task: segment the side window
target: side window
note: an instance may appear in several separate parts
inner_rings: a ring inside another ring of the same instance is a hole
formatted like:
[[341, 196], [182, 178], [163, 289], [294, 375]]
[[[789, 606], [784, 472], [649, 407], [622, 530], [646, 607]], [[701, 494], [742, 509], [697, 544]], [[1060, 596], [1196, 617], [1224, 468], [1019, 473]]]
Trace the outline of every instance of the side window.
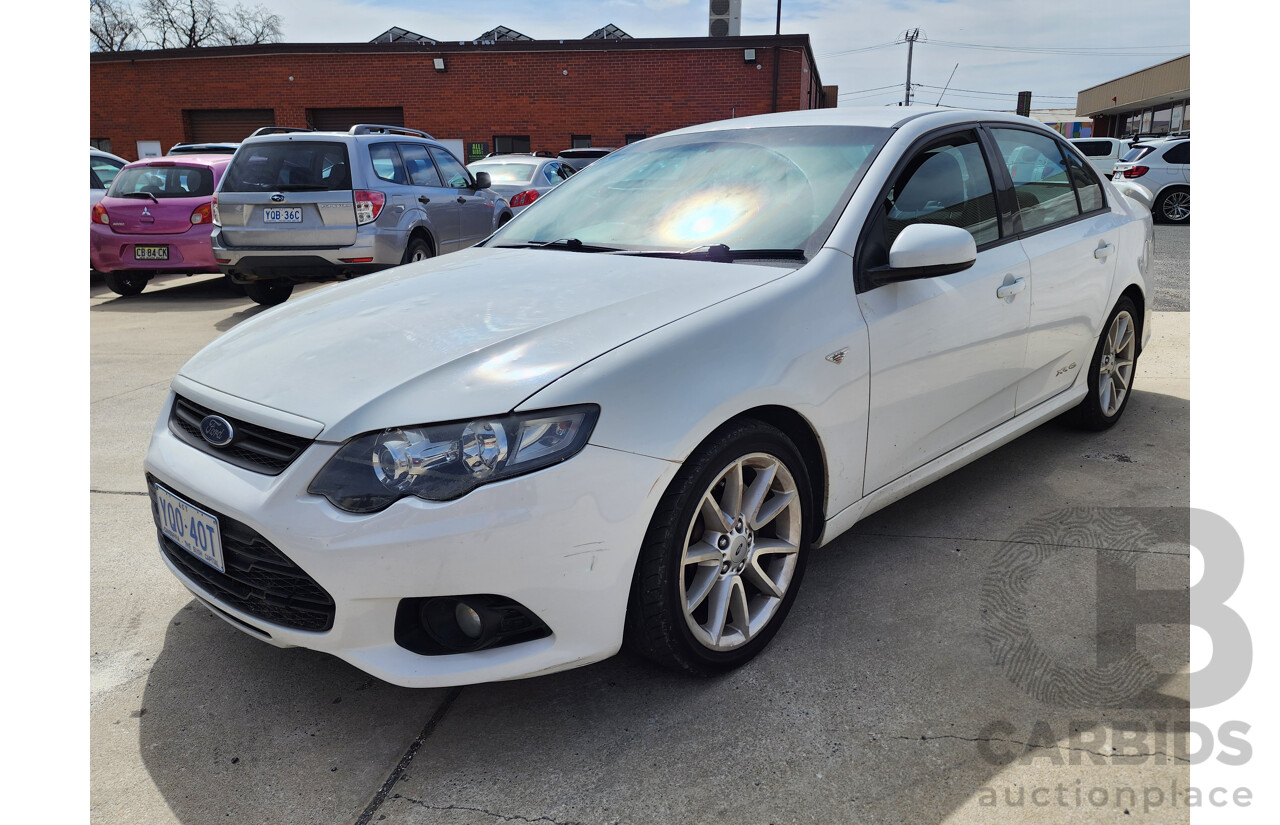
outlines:
[[1074, 154], [1069, 152], [1064, 152], [1068, 165], [1069, 175], [1078, 196], [1081, 213], [1088, 213], [1103, 208], [1105, 203], [1100, 182], [1090, 167], [1080, 162]]
[[1083, 154], [1089, 157], [1105, 157], [1110, 154], [1111, 144], [1105, 141], [1078, 141], [1074, 144]]
[[408, 185], [408, 178], [395, 144], [383, 142], [370, 144], [369, 151], [371, 162], [376, 176], [381, 179], [390, 182], [403, 185]]
[[1048, 226], [1077, 217], [1080, 213], [1073, 188], [1062, 153], [1054, 139], [1049, 136], [1021, 129], [992, 129], [993, 133], [1013, 183], [1022, 219], [1023, 230], [1028, 231]]
[[117, 163], [104, 158], [91, 158], [91, 188], [100, 189], [107, 189], [122, 167]]
[[413, 185], [433, 187], [443, 187], [440, 176], [432, 162], [425, 146], [418, 144], [401, 144], [400, 149], [409, 178]]
[[554, 186], [563, 180], [559, 173], [559, 164], [547, 164], [543, 169], [542, 176], [547, 184]]
[[446, 186], [458, 189], [468, 188], [472, 182], [465, 168], [445, 150], [437, 147], [430, 147], [430, 154], [439, 168], [440, 174], [444, 180]]
[[1168, 163], [1173, 164], [1189, 164], [1189, 141], [1176, 145], [1168, 150], [1162, 155], [1162, 159]]
[[573, 167], [566, 163], [563, 163], [558, 165], [558, 173], [562, 181], [563, 180], [568, 180], [576, 171]]
[[887, 195], [885, 209], [886, 247], [890, 247], [897, 236], [908, 224], [921, 223], [953, 225], [968, 230], [979, 245], [1000, 239], [1000, 232], [997, 208], [990, 177], [980, 146], [972, 132], [955, 135], [928, 147], [912, 158]]

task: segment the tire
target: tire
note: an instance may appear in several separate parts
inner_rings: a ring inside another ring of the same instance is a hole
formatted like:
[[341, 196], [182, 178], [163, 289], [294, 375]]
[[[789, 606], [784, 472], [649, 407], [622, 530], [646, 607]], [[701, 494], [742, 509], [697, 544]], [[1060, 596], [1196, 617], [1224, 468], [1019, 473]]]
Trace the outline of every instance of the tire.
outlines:
[[105, 282], [109, 289], [118, 294], [124, 296], [136, 295], [142, 292], [150, 279], [144, 274], [138, 272], [124, 271], [103, 273]]
[[282, 303], [288, 299], [294, 288], [294, 284], [290, 281], [282, 279], [252, 281], [244, 285], [245, 291], [249, 298], [261, 305], [272, 306]]
[[1164, 223], [1177, 224], [1188, 224], [1190, 217], [1190, 199], [1189, 188], [1183, 187], [1170, 187], [1162, 192], [1156, 201], [1153, 211], [1154, 220]]
[[[624, 638], [627, 648], [664, 666], [702, 676], [719, 674], [745, 664], [763, 649], [782, 624], [796, 596], [807, 561], [809, 520], [813, 512], [808, 472], [796, 447], [781, 431], [756, 420], [743, 420], [719, 430], [687, 460], [662, 498], [645, 537], [633, 579]], [[727, 522], [724, 514], [727, 503], [734, 517]]]
[[1108, 429], [1119, 420], [1131, 397], [1141, 331], [1140, 321], [1134, 303], [1127, 297], [1121, 297], [1104, 326], [1089, 366], [1087, 394], [1077, 409], [1079, 424], [1086, 429], [1097, 431]]
[[427, 259], [433, 257], [430, 245], [423, 239], [419, 237], [415, 237], [410, 240], [406, 247], [402, 260], [402, 264], [406, 264]]
[[504, 214], [499, 218], [498, 227], [499, 229], [503, 227], [513, 219], [513, 215], [509, 214]]

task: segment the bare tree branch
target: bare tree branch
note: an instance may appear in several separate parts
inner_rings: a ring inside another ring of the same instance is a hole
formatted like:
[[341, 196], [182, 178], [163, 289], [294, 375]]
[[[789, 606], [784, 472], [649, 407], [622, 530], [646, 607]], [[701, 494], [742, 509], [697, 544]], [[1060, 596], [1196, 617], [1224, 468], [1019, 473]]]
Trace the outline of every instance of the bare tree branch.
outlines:
[[132, 8], [126, 0], [90, 0], [90, 48], [94, 51], [112, 52], [133, 49], [139, 45], [140, 37], [140, 26]]

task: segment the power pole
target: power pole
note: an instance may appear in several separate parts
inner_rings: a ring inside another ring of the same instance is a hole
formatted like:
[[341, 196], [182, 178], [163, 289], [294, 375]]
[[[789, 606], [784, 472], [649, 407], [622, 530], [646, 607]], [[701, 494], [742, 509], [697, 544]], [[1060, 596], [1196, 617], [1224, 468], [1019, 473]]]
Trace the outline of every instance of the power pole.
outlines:
[[904, 106], [910, 106], [911, 88], [911, 73], [913, 50], [914, 43], [919, 38], [920, 34], [919, 28], [914, 29], [906, 32], [905, 37], [909, 47], [908, 56], [906, 82], [906, 87], [904, 95]]

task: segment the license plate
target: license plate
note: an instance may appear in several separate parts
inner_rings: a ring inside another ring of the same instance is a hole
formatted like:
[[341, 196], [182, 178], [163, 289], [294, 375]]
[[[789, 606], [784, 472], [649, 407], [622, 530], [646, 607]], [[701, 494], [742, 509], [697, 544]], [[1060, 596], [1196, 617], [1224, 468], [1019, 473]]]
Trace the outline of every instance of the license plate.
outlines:
[[301, 207], [294, 207], [290, 208], [264, 208], [264, 223], [299, 223], [303, 220]]
[[135, 260], [154, 260], [165, 261], [169, 259], [169, 248], [165, 245], [157, 246], [134, 246], [134, 253]]
[[155, 485], [161, 530], [168, 537], [192, 555], [221, 572], [225, 572], [219, 526], [217, 518], [171, 493], [159, 485]]

